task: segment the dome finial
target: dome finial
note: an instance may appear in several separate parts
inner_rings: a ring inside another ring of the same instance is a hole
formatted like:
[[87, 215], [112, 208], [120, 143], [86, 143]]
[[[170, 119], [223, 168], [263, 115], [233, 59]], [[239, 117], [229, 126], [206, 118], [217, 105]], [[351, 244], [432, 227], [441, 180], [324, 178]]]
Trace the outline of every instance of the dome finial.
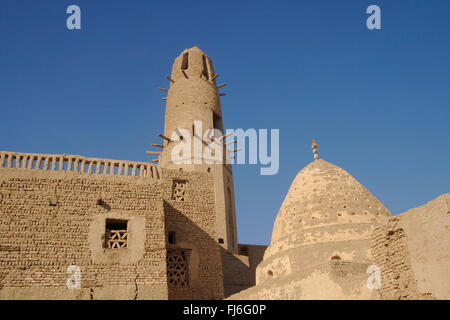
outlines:
[[314, 155], [314, 159], [316, 160], [320, 157], [318, 157], [317, 144], [315, 140], [313, 138], [312, 142], [312, 146]]

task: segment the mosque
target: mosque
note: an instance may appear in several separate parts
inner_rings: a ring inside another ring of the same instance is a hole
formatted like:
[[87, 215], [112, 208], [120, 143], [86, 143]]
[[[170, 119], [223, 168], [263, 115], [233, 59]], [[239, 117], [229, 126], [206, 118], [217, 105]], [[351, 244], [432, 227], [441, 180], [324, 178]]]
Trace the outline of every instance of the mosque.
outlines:
[[[363, 186], [347, 172], [319, 157], [316, 142], [312, 144], [314, 160], [296, 175], [281, 206], [274, 224], [270, 245], [239, 244], [237, 240], [234, 183], [231, 165], [198, 161], [195, 154], [179, 154], [183, 160], [192, 160], [191, 164], [175, 162], [172, 156], [177, 143], [184, 140], [193, 145], [200, 140], [206, 148], [218, 143], [224, 149], [233, 142], [230, 137], [213, 135], [204, 141], [203, 135], [208, 130], [224, 131], [219, 89], [226, 85], [217, 83], [219, 74], [215, 73], [211, 59], [197, 47], [184, 50], [174, 61], [167, 88], [159, 88], [168, 95], [162, 98], [166, 103], [164, 131], [148, 153], [157, 157], [150, 162], [103, 159], [64, 154], [36, 154], [7, 151], [0, 151], [0, 299], [305, 299], [450, 299], [450, 293], [450, 222], [450, 194], [444, 194], [424, 205], [395, 216]], [[202, 121], [202, 132], [196, 132], [194, 121]], [[179, 128], [189, 129], [175, 135]]]

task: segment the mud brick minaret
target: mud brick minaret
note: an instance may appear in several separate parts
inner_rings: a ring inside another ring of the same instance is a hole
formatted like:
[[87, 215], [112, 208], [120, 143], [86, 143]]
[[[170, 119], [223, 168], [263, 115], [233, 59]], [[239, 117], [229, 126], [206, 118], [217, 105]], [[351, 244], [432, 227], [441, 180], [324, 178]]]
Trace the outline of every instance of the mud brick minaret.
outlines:
[[[204, 141], [203, 136], [209, 129], [217, 129], [224, 133], [220, 97], [219, 88], [225, 84], [217, 86], [216, 80], [219, 75], [215, 74], [211, 59], [196, 46], [182, 52], [180, 56], [176, 58], [172, 68], [171, 76], [167, 78], [170, 84], [169, 89], [161, 89], [167, 91], [166, 104], [164, 134], [165, 139], [159, 160], [161, 167], [172, 169], [182, 168], [181, 170], [210, 172], [214, 177], [218, 242], [227, 250], [233, 253], [237, 253], [237, 238], [235, 204], [232, 169], [230, 164], [208, 164], [198, 157], [194, 148], [207, 146], [208, 141]], [[191, 164], [175, 164], [171, 156], [173, 148], [179, 141], [170, 141], [173, 132], [179, 129], [189, 130], [192, 147], [191, 158]], [[201, 122], [201, 128], [193, 124]]]

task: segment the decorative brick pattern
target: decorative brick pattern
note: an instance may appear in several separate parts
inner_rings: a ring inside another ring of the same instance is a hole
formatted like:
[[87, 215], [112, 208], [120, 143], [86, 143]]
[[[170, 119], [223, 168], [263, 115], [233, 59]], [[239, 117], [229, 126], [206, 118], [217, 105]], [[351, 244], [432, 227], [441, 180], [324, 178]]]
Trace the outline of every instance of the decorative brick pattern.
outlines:
[[176, 249], [172, 249], [167, 251], [167, 257], [166, 255], [167, 263], [167, 277], [169, 285], [176, 287], [183, 287], [188, 285], [188, 261], [187, 252], [183, 250]]
[[186, 186], [187, 182], [184, 180], [174, 180], [173, 182], [173, 186], [172, 199], [175, 200], [182, 202], [186, 201], [185, 200], [186, 192]]
[[107, 235], [106, 233], [107, 241], [107, 248], [113, 249], [116, 248], [126, 248], [127, 246], [127, 230], [107, 230]]

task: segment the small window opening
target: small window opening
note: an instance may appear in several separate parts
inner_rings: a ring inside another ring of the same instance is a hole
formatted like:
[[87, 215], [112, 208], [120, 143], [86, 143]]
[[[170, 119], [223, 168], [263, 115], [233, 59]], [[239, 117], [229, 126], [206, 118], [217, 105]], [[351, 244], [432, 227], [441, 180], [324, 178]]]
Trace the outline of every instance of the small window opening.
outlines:
[[213, 128], [222, 131], [221, 118], [220, 116], [215, 113], [213, 113]]
[[127, 244], [128, 220], [107, 219], [105, 229], [105, 248], [111, 249], [126, 248]]
[[168, 236], [168, 240], [169, 244], [176, 244], [176, 235], [175, 231], [169, 231]]
[[223, 244], [224, 243], [224, 239], [223, 238], [219, 238], [218, 241], [218, 243]]
[[205, 55], [202, 56], [203, 60], [203, 74], [207, 80], [209, 80], [209, 76], [208, 69], [206, 61], [206, 59]]
[[273, 276], [273, 274], [272, 270], [268, 270], [267, 274], [270, 276]]
[[185, 52], [183, 55], [182, 63], [181, 68], [183, 70], [187, 70], [188, 68], [188, 52]]

